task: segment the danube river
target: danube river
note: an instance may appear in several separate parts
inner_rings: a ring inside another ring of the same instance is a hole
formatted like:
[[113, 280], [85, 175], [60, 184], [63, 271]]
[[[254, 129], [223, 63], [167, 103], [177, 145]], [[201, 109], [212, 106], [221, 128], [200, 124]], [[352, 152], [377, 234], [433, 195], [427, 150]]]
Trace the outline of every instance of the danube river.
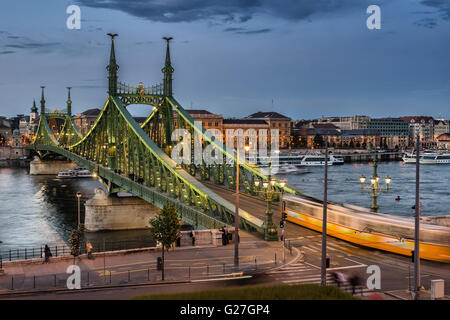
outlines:
[[[73, 229], [77, 228], [78, 212], [76, 193], [81, 191], [81, 221], [84, 221], [84, 202], [94, 195], [94, 189], [102, 186], [96, 179], [58, 179], [53, 176], [31, 176], [28, 169], [22, 168], [0, 168], [0, 242], [0, 251], [4, 252], [10, 249], [33, 248], [39, 248], [44, 244], [55, 245], [66, 244]], [[134, 230], [132, 231], [115, 231], [87, 233], [87, 238], [94, 243], [103, 243], [103, 240], [111, 246], [128, 246], [133, 238], [148, 242], [149, 236], [147, 230]]]
[[[83, 222], [84, 214], [84, 201], [93, 196], [95, 187], [100, 187], [100, 183], [93, 179], [57, 179], [51, 176], [30, 176], [27, 169], [19, 168], [0, 168], [0, 241], [0, 251], [21, 248], [38, 248], [45, 244], [56, 244], [67, 243], [71, 230], [77, 227], [77, 201], [75, 194], [80, 191], [83, 196], [81, 200], [81, 217]], [[415, 211], [410, 208], [414, 205], [415, 189], [415, 165], [405, 165], [400, 162], [380, 162], [378, 169], [380, 181], [384, 183], [384, 176], [389, 175], [392, 179], [390, 192], [381, 195], [379, 199], [380, 212], [411, 217]], [[360, 164], [356, 163], [329, 167], [329, 200], [340, 203], [349, 203], [366, 207], [370, 207], [371, 201], [367, 191], [362, 192], [359, 185], [359, 178], [362, 173], [368, 178], [372, 173], [371, 164]], [[450, 215], [450, 165], [421, 166], [421, 200], [423, 204], [423, 215]], [[310, 173], [286, 176], [289, 183], [303, 190], [310, 195], [321, 198], [323, 194], [323, 167], [309, 167]], [[137, 238], [141, 239], [148, 238], [148, 230], [137, 230], [135, 231], [121, 231], [88, 233], [89, 238], [96, 242], [109, 241], [123, 241]], [[400, 196], [401, 201], [395, 201], [396, 196]]]
[[[378, 162], [379, 186], [385, 186], [384, 178], [387, 176], [391, 177], [390, 190], [379, 197], [377, 202], [379, 206], [378, 212], [409, 217], [413, 217], [415, 211], [411, 208], [415, 203], [415, 186], [416, 169], [415, 165], [405, 164], [401, 162]], [[363, 174], [366, 178], [366, 186], [370, 185], [370, 178], [373, 173], [372, 163], [353, 163], [328, 167], [328, 201], [340, 203], [347, 203], [364, 207], [371, 207], [372, 198], [367, 190], [361, 190], [359, 177]], [[422, 205], [422, 216], [429, 216], [450, 215], [450, 165], [422, 165], [420, 173], [420, 194]], [[324, 167], [308, 167], [310, 172], [298, 175], [282, 175], [278, 177], [287, 179], [288, 183], [302, 190], [307, 194], [319, 198], [323, 198]], [[400, 195], [400, 201], [394, 200]]]

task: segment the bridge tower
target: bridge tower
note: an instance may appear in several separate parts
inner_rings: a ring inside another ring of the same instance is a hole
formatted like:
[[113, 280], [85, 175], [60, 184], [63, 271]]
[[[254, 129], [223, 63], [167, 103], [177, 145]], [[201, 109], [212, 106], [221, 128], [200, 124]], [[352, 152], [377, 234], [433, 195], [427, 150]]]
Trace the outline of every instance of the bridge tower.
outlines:
[[68, 91], [67, 109], [67, 114], [70, 118], [71, 114], [71, 107], [72, 103], [70, 93], [71, 87], [67, 87]]
[[119, 67], [116, 62], [114, 43], [114, 38], [118, 36], [118, 34], [114, 34], [108, 33], [108, 34], [111, 38], [111, 42], [110, 59], [109, 64], [106, 68], [109, 74], [108, 77], [109, 85], [108, 89], [109, 88], [108, 92], [110, 96], [116, 96], [117, 94], [117, 90], [118, 76], [117, 72], [119, 68]]
[[173, 95], [172, 86], [172, 79], [173, 81], [172, 75], [174, 71], [174, 69], [171, 64], [170, 51], [170, 41], [174, 38], [170, 37], [163, 37], [167, 44], [166, 49], [166, 54], [165, 65], [162, 71], [164, 75], [163, 86], [164, 84], [164, 96], [169, 97]]
[[45, 86], [41, 86], [42, 91], [40, 103], [41, 103], [41, 115], [42, 117], [45, 113], [45, 105], [44, 90]]

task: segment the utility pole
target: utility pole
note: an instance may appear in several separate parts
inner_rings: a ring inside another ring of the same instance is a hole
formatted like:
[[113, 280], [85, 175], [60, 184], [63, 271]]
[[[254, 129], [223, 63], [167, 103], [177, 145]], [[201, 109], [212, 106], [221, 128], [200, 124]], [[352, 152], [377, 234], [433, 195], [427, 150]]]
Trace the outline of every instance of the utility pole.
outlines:
[[419, 245], [420, 217], [421, 210], [420, 195], [420, 136], [418, 132], [417, 136], [416, 147], [416, 190], [415, 213], [415, 229], [414, 252], [414, 289], [413, 295], [414, 299], [417, 299], [418, 294], [420, 287], [420, 249]]
[[321, 251], [322, 249], [321, 262], [321, 285], [326, 287], [326, 246], [327, 224], [327, 182], [328, 160], [328, 136], [325, 136], [325, 156], [324, 179], [324, 184], [323, 207], [322, 231], [322, 246]]
[[239, 178], [239, 150], [237, 147], [236, 152], [236, 196], [235, 217], [235, 244], [234, 261], [234, 265], [236, 269], [239, 267], [239, 243], [238, 239], [239, 235], [239, 190], [240, 183]]

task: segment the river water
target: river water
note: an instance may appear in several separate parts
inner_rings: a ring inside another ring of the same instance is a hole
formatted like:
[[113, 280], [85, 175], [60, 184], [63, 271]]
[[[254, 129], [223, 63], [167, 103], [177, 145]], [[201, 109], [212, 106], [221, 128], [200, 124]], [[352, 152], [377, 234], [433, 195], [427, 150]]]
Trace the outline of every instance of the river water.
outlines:
[[[0, 168], [0, 241], [0, 251], [19, 248], [38, 248], [45, 244], [66, 244], [72, 230], [77, 227], [77, 201], [75, 194], [80, 191], [83, 196], [81, 200], [81, 219], [84, 219], [84, 202], [93, 196], [95, 187], [101, 187], [100, 183], [93, 179], [57, 179], [53, 176], [30, 176], [25, 168]], [[377, 170], [383, 184], [384, 178], [388, 174], [392, 179], [390, 192], [380, 195], [378, 203], [380, 207], [379, 212], [412, 217], [415, 211], [411, 208], [415, 202], [415, 165], [405, 165], [400, 162], [380, 162]], [[355, 163], [329, 167], [328, 200], [340, 203], [349, 203], [370, 208], [371, 199], [367, 191], [362, 192], [359, 183], [360, 174], [370, 177], [372, 173], [371, 163]], [[421, 199], [423, 206], [422, 215], [450, 215], [450, 165], [421, 166]], [[323, 194], [323, 167], [309, 167], [310, 172], [302, 175], [289, 175], [285, 177], [292, 184], [313, 196], [321, 198]], [[147, 230], [134, 230], [132, 231], [115, 231], [88, 233], [89, 239], [97, 243], [103, 241], [120, 241], [138, 238], [143, 239], [149, 237]], [[401, 201], [394, 201], [399, 194]]]
[[[0, 242], [0, 251], [4, 252], [10, 249], [33, 248], [40, 248], [43, 244], [54, 245], [66, 244], [73, 229], [77, 229], [78, 217], [78, 207], [76, 193], [81, 191], [82, 195], [80, 205], [81, 221], [84, 221], [84, 202], [93, 196], [95, 188], [103, 186], [96, 180], [88, 178], [84, 179], [58, 179], [54, 176], [31, 176], [27, 168], [0, 168]], [[131, 239], [140, 239], [141, 243], [151, 241], [148, 230], [128, 230], [124, 231], [115, 231], [93, 232], [86, 233], [86, 238], [100, 247], [104, 240], [107, 244], [106, 247], [111, 246], [119, 249], [122, 244], [123, 248], [129, 247]]]
[[[405, 164], [401, 162], [378, 162], [379, 186], [385, 186], [384, 178], [387, 176], [391, 177], [390, 190], [386, 193], [382, 193], [377, 200], [379, 208], [377, 212], [409, 217], [414, 217], [415, 210], [411, 208], [415, 203], [415, 186], [416, 168], [414, 164]], [[328, 200], [339, 203], [347, 203], [364, 207], [370, 208], [372, 199], [368, 191], [361, 189], [359, 177], [363, 174], [366, 178], [366, 187], [370, 182], [370, 178], [373, 173], [372, 163], [353, 163], [328, 167]], [[420, 173], [420, 199], [422, 203], [422, 216], [429, 216], [450, 215], [450, 165], [422, 165]], [[319, 198], [323, 199], [323, 191], [324, 167], [308, 167], [310, 172], [299, 175], [278, 175], [294, 186], [302, 190], [307, 194]], [[394, 199], [400, 195], [400, 202]]]

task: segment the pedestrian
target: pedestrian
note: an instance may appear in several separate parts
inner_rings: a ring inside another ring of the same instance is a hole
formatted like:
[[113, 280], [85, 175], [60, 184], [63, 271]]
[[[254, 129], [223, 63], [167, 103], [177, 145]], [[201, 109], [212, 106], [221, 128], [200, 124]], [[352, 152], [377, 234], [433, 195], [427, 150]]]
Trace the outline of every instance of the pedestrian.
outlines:
[[337, 272], [332, 272], [332, 277], [334, 281], [338, 287], [339, 289], [340, 287], [340, 286], [343, 281], [342, 282], [343, 277], [342, 277], [341, 273]]
[[222, 245], [226, 245], [225, 238], [224, 227], [220, 228], [219, 230], [221, 233]]
[[229, 244], [229, 239], [228, 228], [224, 226], [224, 230], [225, 242], [226, 245]]
[[195, 246], [195, 231], [193, 230], [191, 230], [191, 235], [190, 233], [192, 240], [192, 246]]
[[51, 251], [47, 244], [46, 243], [44, 250], [43, 257], [44, 255], [44, 262], [42, 263], [48, 263], [49, 261], [49, 259], [52, 255]]
[[361, 281], [360, 277], [355, 272], [349, 279], [350, 284], [352, 288], [352, 294], [354, 295], [356, 292], [356, 287], [360, 285]]
[[93, 247], [91, 243], [88, 240], [86, 243], [86, 250], [88, 259], [93, 259], [92, 254]]

